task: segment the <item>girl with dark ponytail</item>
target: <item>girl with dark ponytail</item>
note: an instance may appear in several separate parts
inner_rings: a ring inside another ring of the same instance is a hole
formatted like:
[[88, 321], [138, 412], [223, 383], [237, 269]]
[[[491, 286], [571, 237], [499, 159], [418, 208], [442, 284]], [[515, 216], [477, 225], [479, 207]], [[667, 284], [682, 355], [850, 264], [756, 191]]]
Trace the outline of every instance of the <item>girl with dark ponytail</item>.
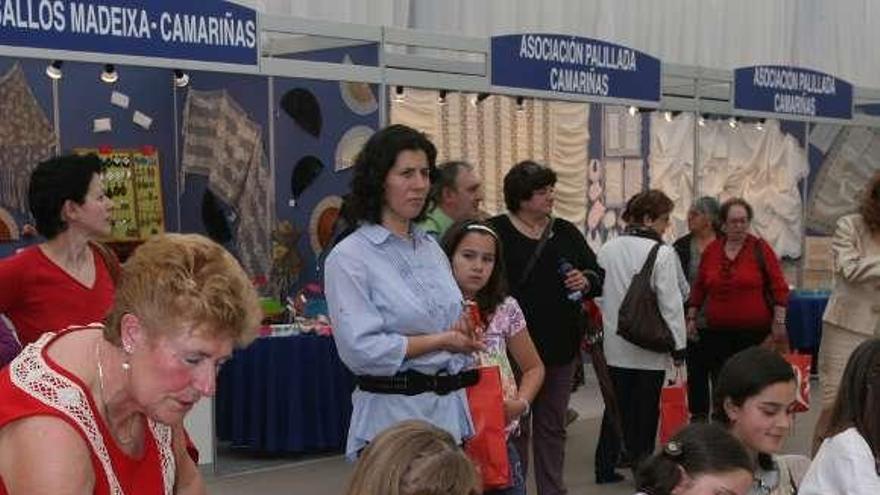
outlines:
[[750, 457], [740, 442], [722, 428], [716, 425], [701, 423], [694, 423], [680, 431], [661, 450], [642, 464], [636, 475], [636, 479], [639, 495], [745, 495], [751, 486], [753, 469]]

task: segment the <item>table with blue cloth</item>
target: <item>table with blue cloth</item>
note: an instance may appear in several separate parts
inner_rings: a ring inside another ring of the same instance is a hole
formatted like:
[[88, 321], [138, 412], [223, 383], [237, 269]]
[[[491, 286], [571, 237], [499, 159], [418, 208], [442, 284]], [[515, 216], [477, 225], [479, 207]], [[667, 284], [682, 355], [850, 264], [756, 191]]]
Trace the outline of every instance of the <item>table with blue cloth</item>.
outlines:
[[788, 305], [786, 324], [791, 348], [806, 352], [813, 356], [812, 373], [817, 373], [817, 357], [821, 341], [822, 329], [822, 318], [831, 293], [827, 291], [813, 291], [799, 290], [791, 292]]
[[279, 454], [325, 452], [344, 448], [351, 414], [351, 394], [354, 388], [354, 377], [340, 360], [332, 337], [312, 334], [301, 334], [282, 337], [260, 337], [246, 349], [236, 351], [232, 360], [223, 366], [218, 378], [216, 401], [217, 434], [220, 441], [230, 442], [234, 448], [245, 448], [258, 452]]

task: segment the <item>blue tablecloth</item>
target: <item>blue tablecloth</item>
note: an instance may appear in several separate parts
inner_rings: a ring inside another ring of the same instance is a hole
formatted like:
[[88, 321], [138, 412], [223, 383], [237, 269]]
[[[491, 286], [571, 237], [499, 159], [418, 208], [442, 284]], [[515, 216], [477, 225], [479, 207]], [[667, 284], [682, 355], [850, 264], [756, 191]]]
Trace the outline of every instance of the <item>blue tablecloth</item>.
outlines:
[[246, 447], [259, 452], [276, 453], [304, 453], [344, 449], [351, 412], [351, 394], [354, 388], [354, 377], [339, 359], [332, 337], [305, 334], [285, 337], [260, 338], [245, 350], [236, 351], [232, 360], [223, 367], [218, 379], [216, 403], [216, 418], [218, 439], [232, 442], [233, 447]]
[[809, 292], [793, 291], [790, 296], [787, 314], [787, 328], [791, 347], [798, 349], [809, 349], [817, 352], [821, 341], [822, 317], [829, 298], [829, 292]]

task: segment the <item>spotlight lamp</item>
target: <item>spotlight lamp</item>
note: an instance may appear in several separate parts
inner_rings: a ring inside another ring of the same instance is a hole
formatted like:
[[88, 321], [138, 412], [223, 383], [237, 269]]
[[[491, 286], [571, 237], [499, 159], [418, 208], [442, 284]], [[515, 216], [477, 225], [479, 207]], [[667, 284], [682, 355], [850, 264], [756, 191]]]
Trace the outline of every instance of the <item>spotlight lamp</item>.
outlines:
[[179, 69], [175, 69], [174, 72], [174, 79], [173, 77], [174, 85], [178, 88], [183, 88], [189, 85], [190, 81], [190, 76], [184, 71]]
[[104, 69], [100, 76], [100, 80], [108, 84], [112, 84], [118, 81], [119, 76], [113, 64], [105, 64]]
[[446, 90], [440, 90], [438, 94], [438, 104], [442, 105], [446, 104], [446, 98], [448, 91]]
[[673, 119], [673, 115], [671, 111], [664, 111], [663, 116], [665, 121], [671, 123]]
[[628, 107], [627, 112], [629, 116], [634, 117], [639, 113], [639, 109], [635, 106], [632, 105]]
[[705, 114], [701, 114], [699, 117], [697, 122], [699, 127], [705, 127], [706, 123], [707, 116]]
[[404, 87], [399, 85], [395, 86], [395, 90], [394, 101], [399, 103], [404, 101]]
[[736, 129], [738, 126], [738, 119], [735, 117], [730, 117], [728, 120], [728, 126], [732, 129]]
[[61, 68], [64, 63], [60, 60], [53, 60], [51, 64], [47, 66], [46, 71], [46, 75], [53, 80], [57, 80], [62, 78], [62, 72]]

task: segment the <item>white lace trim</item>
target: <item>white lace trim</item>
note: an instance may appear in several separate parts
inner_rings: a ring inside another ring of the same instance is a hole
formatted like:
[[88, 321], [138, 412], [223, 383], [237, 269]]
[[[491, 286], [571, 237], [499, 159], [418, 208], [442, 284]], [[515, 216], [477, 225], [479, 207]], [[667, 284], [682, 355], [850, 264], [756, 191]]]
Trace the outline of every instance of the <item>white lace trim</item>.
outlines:
[[[113, 469], [111, 460], [106, 444], [95, 419], [95, 415], [81, 387], [70, 379], [52, 369], [42, 358], [42, 350], [57, 334], [48, 331], [35, 342], [27, 346], [10, 364], [10, 376], [13, 384], [40, 402], [66, 415], [81, 429], [103, 468], [112, 495], [125, 495]], [[149, 424], [158, 448], [162, 471], [165, 495], [172, 495], [175, 473], [175, 463], [172, 449], [171, 428], [154, 422], [150, 419]]]
[[149, 419], [148, 423], [157, 444], [162, 471], [165, 495], [173, 495], [176, 471], [176, 465], [172, 445], [172, 429], [168, 426]]

